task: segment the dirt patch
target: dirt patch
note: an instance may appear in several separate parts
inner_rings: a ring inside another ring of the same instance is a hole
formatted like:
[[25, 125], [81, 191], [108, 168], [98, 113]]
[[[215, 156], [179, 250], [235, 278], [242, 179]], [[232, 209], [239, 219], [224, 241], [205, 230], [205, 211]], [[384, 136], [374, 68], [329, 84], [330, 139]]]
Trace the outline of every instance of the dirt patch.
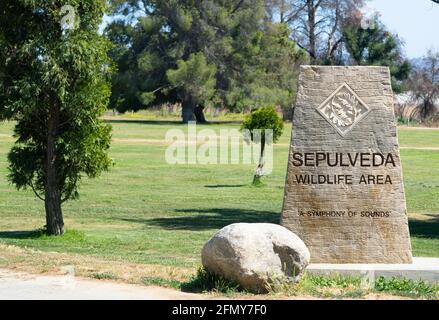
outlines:
[[16, 271], [26, 272], [36, 274], [62, 274], [61, 269], [67, 266], [74, 266], [75, 274], [80, 277], [91, 278], [99, 277], [106, 274], [105, 278], [110, 278], [115, 281], [134, 284], [142, 284], [146, 276], [151, 277], [179, 281], [187, 281], [191, 276], [195, 274], [195, 270], [186, 268], [164, 266], [158, 265], [136, 264], [117, 261], [109, 261], [87, 256], [50, 252], [44, 252], [35, 250], [0, 244], [0, 267]]

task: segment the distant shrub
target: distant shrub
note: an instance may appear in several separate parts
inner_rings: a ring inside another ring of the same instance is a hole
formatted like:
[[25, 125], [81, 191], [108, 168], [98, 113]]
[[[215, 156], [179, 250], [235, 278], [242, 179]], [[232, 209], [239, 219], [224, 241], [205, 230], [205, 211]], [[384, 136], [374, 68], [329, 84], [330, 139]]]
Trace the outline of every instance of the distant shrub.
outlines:
[[[266, 144], [271, 142], [276, 143], [282, 134], [284, 125], [282, 119], [278, 114], [273, 106], [266, 106], [258, 109], [250, 113], [245, 119], [241, 127], [241, 131], [245, 129], [250, 132], [250, 136], [246, 138], [261, 145], [260, 157], [259, 164], [254, 174], [253, 185], [257, 186], [262, 185], [261, 177], [264, 175], [264, 153]], [[268, 136], [272, 137], [269, 141], [265, 140]]]

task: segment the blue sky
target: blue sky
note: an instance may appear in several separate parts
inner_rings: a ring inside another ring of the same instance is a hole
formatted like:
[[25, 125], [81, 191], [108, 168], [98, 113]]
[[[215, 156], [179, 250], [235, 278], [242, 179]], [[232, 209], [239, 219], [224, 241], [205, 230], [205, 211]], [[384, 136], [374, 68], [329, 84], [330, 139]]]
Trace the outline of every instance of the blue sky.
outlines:
[[430, 0], [370, 0], [367, 6], [379, 12], [382, 20], [389, 30], [398, 34], [405, 44], [404, 48], [408, 58], [417, 58], [422, 56], [426, 53], [428, 49], [433, 48], [439, 51], [439, 4], [436, 4]]

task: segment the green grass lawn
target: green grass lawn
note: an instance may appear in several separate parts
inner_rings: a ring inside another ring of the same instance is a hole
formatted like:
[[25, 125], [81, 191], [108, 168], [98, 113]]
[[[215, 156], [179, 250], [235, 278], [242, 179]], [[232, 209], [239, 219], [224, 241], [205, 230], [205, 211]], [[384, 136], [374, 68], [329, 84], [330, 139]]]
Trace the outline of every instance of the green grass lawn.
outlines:
[[[111, 154], [116, 163], [110, 172], [95, 180], [83, 180], [80, 199], [66, 204], [64, 208], [66, 226], [69, 231], [65, 237], [57, 238], [39, 237], [31, 231], [42, 227], [45, 223], [43, 203], [35, 198], [31, 192], [16, 191], [7, 181], [7, 154], [13, 142], [11, 122], [0, 124], [0, 243], [32, 248], [40, 250], [87, 255], [104, 259], [135, 263], [192, 268], [200, 264], [200, 251], [204, 243], [221, 227], [236, 222], [279, 222], [281, 209], [291, 126], [287, 125], [284, 135], [274, 149], [275, 159], [273, 174], [265, 178], [266, 186], [254, 189], [251, 184], [254, 165], [167, 165], [164, 158], [167, 147], [164, 140], [167, 130], [175, 128], [186, 128], [182, 125], [166, 122], [122, 121], [124, 119], [112, 122], [114, 137]], [[439, 149], [439, 130], [406, 129], [400, 128], [400, 135], [405, 183], [414, 256], [439, 256]], [[222, 128], [239, 128], [233, 124], [198, 126], [218, 131]]]

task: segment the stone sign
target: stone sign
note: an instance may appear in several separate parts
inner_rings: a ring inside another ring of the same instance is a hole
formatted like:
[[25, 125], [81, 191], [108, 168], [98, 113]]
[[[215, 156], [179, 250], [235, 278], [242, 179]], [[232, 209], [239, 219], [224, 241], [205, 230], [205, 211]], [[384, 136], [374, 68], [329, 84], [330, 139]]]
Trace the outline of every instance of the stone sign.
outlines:
[[398, 140], [393, 105], [393, 95], [388, 67], [330, 67], [302, 66], [299, 79], [297, 100], [294, 110], [293, 130], [289, 158], [282, 217], [282, 224], [300, 237], [311, 251], [311, 263], [412, 263], [412, 258]]

